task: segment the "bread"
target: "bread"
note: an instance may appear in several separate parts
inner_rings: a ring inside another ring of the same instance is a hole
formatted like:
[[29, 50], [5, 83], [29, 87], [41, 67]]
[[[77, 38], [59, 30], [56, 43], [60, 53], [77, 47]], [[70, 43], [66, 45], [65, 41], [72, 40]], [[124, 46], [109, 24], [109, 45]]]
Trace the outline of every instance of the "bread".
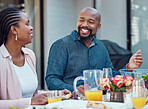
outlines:
[[103, 109], [107, 109], [107, 108], [103, 103], [91, 102], [89, 100], [86, 106], [88, 108], [92, 108]]

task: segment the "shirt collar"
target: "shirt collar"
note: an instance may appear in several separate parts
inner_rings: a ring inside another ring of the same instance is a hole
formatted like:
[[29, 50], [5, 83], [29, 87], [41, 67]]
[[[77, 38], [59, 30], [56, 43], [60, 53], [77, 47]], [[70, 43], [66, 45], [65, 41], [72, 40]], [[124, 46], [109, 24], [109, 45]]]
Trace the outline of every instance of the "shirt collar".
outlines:
[[[3, 56], [3, 57], [7, 58], [5, 57], [10, 57], [11, 59], [11, 56], [7, 50], [4, 44], [2, 44], [0, 48], [0, 51]], [[27, 50], [25, 50], [22, 46], [22, 50], [25, 55], [28, 55], [29, 54]]]
[[[71, 34], [73, 37], [72, 36], [73, 40], [74, 41], [78, 41], [83, 42], [78, 38], [76, 30], [73, 30]], [[96, 38], [93, 38], [93, 39], [90, 46], [91, 47], [98, 44], [98, 42]]]

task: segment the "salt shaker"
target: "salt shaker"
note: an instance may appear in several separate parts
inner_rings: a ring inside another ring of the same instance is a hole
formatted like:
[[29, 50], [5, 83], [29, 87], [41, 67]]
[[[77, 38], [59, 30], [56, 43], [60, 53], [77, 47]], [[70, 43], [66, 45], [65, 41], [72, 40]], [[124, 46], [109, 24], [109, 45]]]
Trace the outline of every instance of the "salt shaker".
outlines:
[[126, 106], [127, 109], [133, 109], [132, 99], [131, 98], [131, 94], [126, 94], [126, 96], [124, 102]]

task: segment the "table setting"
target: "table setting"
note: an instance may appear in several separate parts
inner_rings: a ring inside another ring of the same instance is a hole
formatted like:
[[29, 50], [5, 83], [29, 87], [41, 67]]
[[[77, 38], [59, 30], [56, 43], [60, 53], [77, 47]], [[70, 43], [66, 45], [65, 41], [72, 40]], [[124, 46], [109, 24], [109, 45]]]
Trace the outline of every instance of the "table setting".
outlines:
[[[90, 108], [92, 107], [87, 108], [87, 105], [88, 101], [86, 100], [75, 100], [69, 99], [71, 100], [63, 100], [58, 102], [50, 103], [46, 105], [42, 106], [44, 105], [36, 105], [28, 106], [24, 109], [97, 109], [95, 108]], [[104, 104], [106, 107], [106, 109], [120, 109], [118, 108], [122, 109], [126, 109], [126, 105], [123, 103], [110, 102], [94, 101], [90, 101], [92, 102]], [[100, 108], [98, 109], [103, 109], [101, 108]]]
[[[24, 109], [148, 109], [148, 104], [146, 104], [147, 94], [148, 96], [148, 91], [146, 87], [146, 82], [144, 82], [148, 80], [148, 70], [130, 70], [121, 70], [121, 75], [117, 75], [114, 77], [112, 76], [112, 72], [110, 68], [104, 68], [102, 72], [102, 70], [84, 70], [83, 72], [83, 76], [79, 77], [77, 77], [74, 81], [74, 89], [76, 93], [77, 97], [74, 96], [76, 95], [70, 95], [58, 96], [55, 94], [51, 95], [51, 93], [48, 97], [48, 104], [46, 105], [36, 105], [26, 106], [26, 108]], [[77, 89], [77, 81], [78, 81], [83, 79], [84, 83], [84, 95], [81, 94]], [[102, 93], [104, 89], [106, 93]]]
[[[86, 100], [76, 100], [71, 99], [67, 100], [64, 100], [56, 102], [50, 103], [46, 105], [32, 105], [26, 106], [26, 108], [24, 109], [100, 109], [98, 108], [87, 108], [87, 105], [88, 101]], [[125, 103], [113, 102], [109, 102], [97, 101], [93, 101], [91, 102], [103, 103], [107, 108], [108, 109], [132, 109], [134, 108], [129, 108], [129, 105]], [[143, 109], [148, 109], [148, 105], [145, 105]]]

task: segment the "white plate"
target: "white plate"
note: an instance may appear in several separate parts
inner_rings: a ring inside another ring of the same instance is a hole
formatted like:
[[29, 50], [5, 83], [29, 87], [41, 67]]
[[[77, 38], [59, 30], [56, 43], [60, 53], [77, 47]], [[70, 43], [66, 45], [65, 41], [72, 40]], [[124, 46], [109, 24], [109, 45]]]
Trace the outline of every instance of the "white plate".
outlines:
[[[86, 108], [86, 105], [88, 101], [78, 100], [65, 100], [63, 101], [58, 102], [47, 104], [46, 107], [48, 109], [57, 108], [58, 109], [62, 108], [63, 109], [92, 109], [90, 108]], [[109, 109], [126, 109], [126, 107], [124, 103], [109, 102], [100, 102], [102, 103]]]

